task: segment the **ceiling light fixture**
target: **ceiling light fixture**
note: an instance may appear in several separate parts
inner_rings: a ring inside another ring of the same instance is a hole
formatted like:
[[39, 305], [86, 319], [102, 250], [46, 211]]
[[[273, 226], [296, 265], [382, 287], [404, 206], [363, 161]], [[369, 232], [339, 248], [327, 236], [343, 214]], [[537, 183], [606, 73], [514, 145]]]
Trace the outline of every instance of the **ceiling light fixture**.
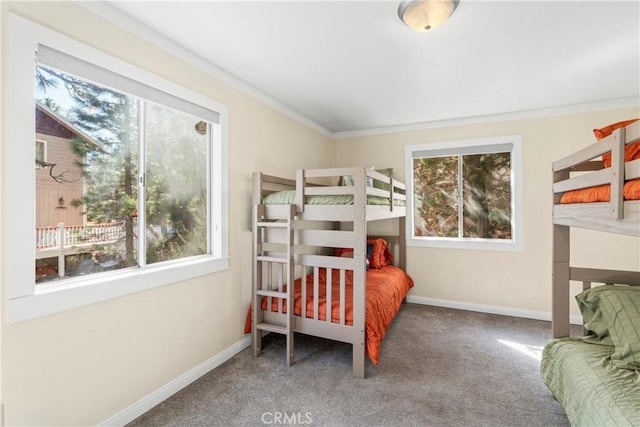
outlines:
[[408, 26], [417, 31], [424, 32], [438, 27], [444, 23], [457, 7], [459, 0], [402, 0], [398, 8], [398, 14], [401, 20]]

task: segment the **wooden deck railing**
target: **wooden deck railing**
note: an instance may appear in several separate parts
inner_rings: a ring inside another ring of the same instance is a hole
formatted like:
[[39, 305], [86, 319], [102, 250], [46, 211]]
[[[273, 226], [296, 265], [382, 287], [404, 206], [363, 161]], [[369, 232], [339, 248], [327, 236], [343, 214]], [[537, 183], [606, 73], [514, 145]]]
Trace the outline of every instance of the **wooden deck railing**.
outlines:
[[59, 277], [65, 277], [65, 256], [76, 253], [80, 253], [91, 245], [115, 243], [124, 239], [125, 235], [124, 225], [121, 223], [108, 223], [73, 226], [65, 226], [63, 222], [57, 226], [36, 228], [36, 259], [51, 258], [58, 258], [57, 262], [58, 266], [57, 271]]
[[59, 247], [63, 247], [92, 244], [108, 243], [124, 239], [125, 231], [122, 223], [107, 223], [73, 226], [66, 226], [62, 222], [58, 226], [44, 227], [36, 227], [36, 250]]

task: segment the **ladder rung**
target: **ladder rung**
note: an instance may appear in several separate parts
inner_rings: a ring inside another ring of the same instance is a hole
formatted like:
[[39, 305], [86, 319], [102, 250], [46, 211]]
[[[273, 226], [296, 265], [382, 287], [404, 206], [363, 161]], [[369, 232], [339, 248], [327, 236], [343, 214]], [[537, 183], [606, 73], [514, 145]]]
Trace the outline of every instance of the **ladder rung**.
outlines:
[[285, 222], [258, 222], [257, 225], [258, 227], [275, 228], [285, 228], [289, 225]]
[[258, 290], [256, 291], [257, 295], [270, 297], [283, 298], [287, 298], [287, 292], [274, 291], [270, 290]]
[[262, 330], [283, 334], [287, 334], [288, 332], [287, 328], [286, 327], [273, 324], [263, 323], [258, 323], [256, 326], [257, 329]]
[[288, 262], [288, 259], [283, 257], [263, 256], [257, 256], [256, 259], [257, 261], [266, 262], [280, 263], [284, 264]]

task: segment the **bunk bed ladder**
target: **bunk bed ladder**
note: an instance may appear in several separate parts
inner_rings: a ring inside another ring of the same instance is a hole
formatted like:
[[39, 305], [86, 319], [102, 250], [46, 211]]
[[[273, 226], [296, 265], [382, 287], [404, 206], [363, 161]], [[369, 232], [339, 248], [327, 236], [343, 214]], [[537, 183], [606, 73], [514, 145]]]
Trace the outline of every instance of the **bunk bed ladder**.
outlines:
[[[293, 361], [294, 319], [294, 258], [293, 254], [294, 232], [294, 220], [296, 213], [296, 206], [291, 204], [288, 218], [281, 220], [271, 220], [265, 219], [265, 205], [259, 204], [254, 206], [253, 234], [254, 238], [253, 245], [252, 333], [254, 357], [260, 356], [261, 352], [263, 331], [284, 334], [286, 338], [287, 363], [290, 367]], [[273, 298], [277, 298], [278, 311], [283, 314], [279, 316], [285, 320], [268, 320], [268, 313], [273, 306]], [[281, 236], [284, 232], [284, 239], [276, 240], [280, 245], [280, 249], [267, 248], [271, 233]], [[276, 274], [277, 278], [274, 283], [274, 275], [272, 270], [274, 266], [278, 269], [280, 274]], [[267, 302], [267, 310], [262, 310], [262, 301], [266, 296]], [[284, 307], [286, 314], [282, 313]]]

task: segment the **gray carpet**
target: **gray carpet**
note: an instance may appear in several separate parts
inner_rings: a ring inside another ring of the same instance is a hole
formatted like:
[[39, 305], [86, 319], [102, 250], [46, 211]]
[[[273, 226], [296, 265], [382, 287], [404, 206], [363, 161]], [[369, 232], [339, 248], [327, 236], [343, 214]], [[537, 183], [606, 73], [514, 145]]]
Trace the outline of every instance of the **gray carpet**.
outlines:
[[366, 379], [352, 378], [351, 345], [297, 334], [295, 344], [295, 366], [286, 367], [283, 335], [271, 334], [264, 339], [263, 354], [255, 360], [248, 348], [131, 423], [128, 427], [151, 426], [220, 426], [280, 424], [302, 424], [339, 426], [569, 426], [564, 411], [541, 381], [537, 356], [550, 336], [550, 322], [540, 321], [405, 303], [388, 332], [381, 350], [380, 363], [375, 366], [367, 359]]

